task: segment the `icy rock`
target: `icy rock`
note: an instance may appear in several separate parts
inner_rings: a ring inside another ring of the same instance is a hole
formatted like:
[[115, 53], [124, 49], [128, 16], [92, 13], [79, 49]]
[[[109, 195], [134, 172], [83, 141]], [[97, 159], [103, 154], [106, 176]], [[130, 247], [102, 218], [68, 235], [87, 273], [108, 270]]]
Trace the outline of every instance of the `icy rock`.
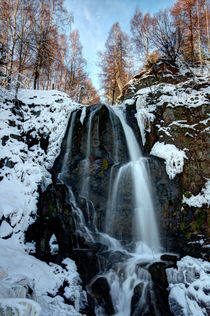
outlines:
[[190, 316], [196, 315], [197, 316], [201, 316], [208, 315], [210, 303], [210, 263], [202, 260], [203, 259], [197, 259], [187, 256], [177, 262], [178, 269], [170, 268], [166, 270], [167, 277], [169, 284], [170, 293], [169, 294], [169, 303], [171, 311], [174, 315], [183, 316], [189, 315]]
[[0, 315], [13, 316], [39, 316], [41, 311], [41, 308], [39, 304], [34, 301], [30, 299], [9, 298], [8, 298], [4, 299], [0, 299]]
[[8, 276], [6, 272], [2, 270], [0, 270], [0, 278], [3, 278]]
[[0, 227], [0, 237], [3, 238], [9, 236], [12, 232], [13, 231], [11, 226], [5, 221], [3, 221]]

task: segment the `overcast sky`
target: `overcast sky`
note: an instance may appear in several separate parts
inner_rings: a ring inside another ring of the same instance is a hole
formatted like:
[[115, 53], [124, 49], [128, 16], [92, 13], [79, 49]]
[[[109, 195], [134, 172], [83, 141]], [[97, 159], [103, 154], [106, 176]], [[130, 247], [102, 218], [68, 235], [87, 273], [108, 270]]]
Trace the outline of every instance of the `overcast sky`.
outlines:
[[88, 71], [95, 87], [98, 89], [100, 85], [97, 75], [98, 71], [96, 64], [97, 60], [97, 50], [104, 50], [104, 44], [107, 38], [109, 30], [115, 22], [119, 22], [123, 31], [129, 33], [130, 27], [130, 21], [134, 14], [137, 5], [143, 13], [150, 12], [151, 14], [161, 9], [172, 6], [175, 0], [65, 0], [66, 7], [73, 12], [74, 18], [72, 29], [77, 28], [80, 34], [80, 38], [83, 48], [83, 56], [88, 60]]

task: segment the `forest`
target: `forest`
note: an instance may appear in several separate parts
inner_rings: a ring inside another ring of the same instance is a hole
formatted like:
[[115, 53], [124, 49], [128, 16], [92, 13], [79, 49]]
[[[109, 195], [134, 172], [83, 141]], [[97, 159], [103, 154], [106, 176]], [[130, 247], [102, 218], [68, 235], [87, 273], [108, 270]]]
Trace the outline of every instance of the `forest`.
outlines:
[[165, 59], [172, 63], [183, 63], [190, 65], [204, 65], [209, 59], [210, 42], [209, 37], [209, 10], [207, 0], [177, 0], [172, 8], [161, 11], [153, 15], [149, 13], [143, 14], [138, 7], [130, 21], [130, 35], [123, 32], [118, 22], [114, 23], [110, 30], [105, 43], [105, 49], [98, 52], [98, 58], [97, 62], [101, 87], [99, 92], [94, 87], [87, 71], [87, 61], [83, 56], [83, 49], [80, 39], [79, 30], [73, 28], [74, 20], [73, 14], [66, 9], [63, 0], [1, 0], [0, 7], [0, 65], [1, 85], [8, 89], [15, 89], [17, 94], [19, 87], [47, 90], [54, 89], [64, 91], [75, 101], [82, 104], [89, 104], [100, 103], [100, 96], [110, 104], [114, 104], [122, 92], [123, 86], [142, 68], [149, 67], [160, 58]]

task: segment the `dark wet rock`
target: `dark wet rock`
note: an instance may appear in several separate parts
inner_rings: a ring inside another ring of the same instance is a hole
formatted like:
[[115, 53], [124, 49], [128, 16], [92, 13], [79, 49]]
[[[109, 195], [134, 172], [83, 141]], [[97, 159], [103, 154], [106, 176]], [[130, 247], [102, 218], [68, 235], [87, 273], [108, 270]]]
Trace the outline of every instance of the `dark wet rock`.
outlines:
[[[96, 211], [96, 225], [99, 230], [104, 232], [106, 216], [106, 208], [109, 189], [109, 184], [111, 172], [113, 173], [113, 179], [115, 179], [117, 172], [122, 164], [126, 162], [129, 158], [124, 133], [119, 118], [109, 109], [104, 105], [94, 105], [86, 109], [86, 116], [82, 125], [80, 121], [81, 110], [76, 112], [72, 137], [72, 147], [68, 159], [69, 171], [65, 176], [65, 183], [72, 186], [77, 192], [81, 191], [82, 183], [83, 179], [89, 176], [89, 188], [88, 199], [93, 204]], [[115, 220], [113, 224], [113, 233], [119, 240], [123, 236], [128, 239], [132, 239], [132, 215], [129, 211], [131, 203], [131, 183], [128, 178], [128, 185], [122, 188], [122, 204], [116, 212]], [[74, 114], [72, 114], [70, 120], [69, 126], [62, 145], [61, 154], [56, 161], [53, 170], [53, 177], [56, 177], [60, 171], [63, 158], [67, 147], [68, 131], [73, 121]], [[85, 170], [85, 162], [87, 147], [87, 143], [89, 124], [89, 116], [93, 114], [91, 129], [91, 146], [89, 159], [89, 170]], [[88, 222], [87, 215], [84, 209], [84, 216]], [[118, 150], [118, 157], [116, 157], [116, 147]], [[89, 217], [89, 221], [93, 220]]]
[[21, 135], [11, 134], [10, 133], [10, 137], [17, 140], [21, 142], [24, 142], [24, 140], [22, 136]]
[[41, 110], [36, 111], [32, 110], [31, 113], [33, 115], [36, 117], [39, 117], [41, 113]]
[[40, 138], [40, 146], [45, 152], [46, 153], [48, 148], [49, 142], [49, 135], [45, 136], [41, 135]]
[[167, 264], [164, 262], [155, 262], [149, 266], [149, 271], [151, 275], [153, 283], [153, 289], [155, 296], [155, 302], [156, 308], [160, 311], [160, 315], [172, 316], [168, 303], [168, 292], [167, 290], [168, 286], [168, 282], [166, 274], [166, 268], [175, 267], [177, 266], [174, 264]]
[[9, 140], [9, 136], [5, 136], [7, 135], [4, 136], [1, 138], [2, 142], [2, 146], [5, 146], [7, 141]]
[[129, 255], [119, 251], [108, 251], [103, 253], [103, 257], [105, 258], [106, 262], [106, 269], [110, 269], [114, 266], [120, 262], [121, 262], [125, 261], [131, 257]]
[[104, 277], [98, 277], [91, 285], [91, 295], [104, 310], [107, 316], [108, 315], [113, 315], [114, 313], [114, 309], [112, 301], [110, 294], [110, 287], [106, 278]]
[[2, 158], [4, 159], [0, 159], [0, 169], [4, 167], [5, 166], [9, 168], [14, 168], [14, 167], [17, 162], [14, 162], [8, 158]]
[[59, 255], [64, 257], [69, 256], [73, 248], [77, 246], [77, 244], [83, 240], [74, 234], [76, 230], [74, 217], [73, 215], [72, 206], [69, 201], [69, 191], [67, 187], [63, 184], [59, 184], [55, 185], [51, 184], [46, 191], [42, 193], [40, 189], [40, 197], [38, 205], [38, 217], [35, 223], [30, 226], [26, 234], [26, 239], [36, 241], [36, 250], [37, 256], [41, 257], [45, 257], [49, 258], [51, 256], [50, 251], [49, 242], [52, 235], [55, 234], [58, 242], [59, 248]]
[[76, 262], [77, 268], [81, 278], [84, 283], [84, 284], [88, 284], [91, 280], [96, 275], [100, 272], [100, 260], [104, 260], [97, 253], [97, 252], [91, 249], [80, 249], [76, 250], [71, 251], [71, 258]]
[[[140, 283], [134, 288], [134, 292], [131, 301], [131, 316], [156, 316], [156, 314], [153, 305], [151, 294], [152, 294], [151, 289], [151, 284], [148, 284], [146, 290], [143, 283]], [[142, 302], [142, 301], [144, 301], [143, 305]], [[142, 297], [143, 295], [143, 299]]]
[[174, 210], [179, 203], [181, 193], [180, 186], [180, 177], [178, 174], [172, 182], [169, 178], [165, 168], [165, 161], [162, 159], [154, 156], [150, 156], [148, 160], [148, 171], [150, 175], [151, 188], [152, 192], [154, 207], [156, 214], [156, 218], [159, 225], [161, 241], [162, 247], [163, 245], [166, 251], [171, 251], [171, 245], [169, 242], [169, 232], [168, 230], [169, 220], [172, 216]]
[[167, 266], [167, 264], [163, 262], [156, 262], [149, 266], [149, 271], [152, 277], [153, 282], [157, 283], [157, 284], [163, 288], [167, 288], [168, 287], [168, 283], [166, 274], [165, 270]]
[[165, 254], [161, 256], [160, 259], [164, 261], [175, 262], [176, 263], [179, 259], [180, 261], [180, 257], [175, 255]]
[[8, 120], [8, 122], [9, 126], [14, 127], [16, 126], [16, 122], [13, 120]]

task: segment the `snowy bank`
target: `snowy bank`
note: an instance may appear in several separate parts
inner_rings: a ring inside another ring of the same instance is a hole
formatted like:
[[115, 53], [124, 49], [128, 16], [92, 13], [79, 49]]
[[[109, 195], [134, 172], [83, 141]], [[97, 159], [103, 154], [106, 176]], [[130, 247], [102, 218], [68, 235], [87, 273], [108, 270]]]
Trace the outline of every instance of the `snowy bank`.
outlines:
[[[83, 293], [80, 286], [80, 280], [74, 262], [67, 257], [62, 263], [62, 267], [51, 263], [47, 264], [27, 254], [24, 243], [24, 232], [36, 217], [38, 194], [37, 190], [39, 184], [43, 189], [52, 182], [49, 171], [60, 152], [60, 148], [71, 112], [80, 106], [71, 101], [67, 94], [57, 91], [20, 90], [18, 99], [22, 102], [19, 114], [12, 101], [14, 95], [1, 88], [0, 93], [0, 139], [1, 143], [0, 160], [0, 287], [0, 315], [7, 315], [14, 311], [21, 316], [29, 315], [54, 316], [79, 316], [80, 298]], [[57, 293], [63, 289], [63, 298]], [[69, 305], [65, 303], [64, 298], [69, 301]]]
[[[75, 264], [71, 259], [67, 258], [62, 262], [63, 267], [52, 263], [48, 264], [37, 259], [36, 258], [25, 253], [21, 246], [13, 243], [11, 239], [6, 240], [0, 239], [0, 314], [4, 316], [3, 311], [9, 311], [8, 307], [18, 310], [20, 316], [30, 315], [26, 313], [24, 314], [22, 309], [24, 303], [33, 307], [37, 312], [36, 316], [41, 312], [41, 316], [78, 315], [79, 303], [81, 292], [79, 275], [77, 274]], [[57, 294], [59, 288], [61, 288], [64, 284], [66, 284], [64, 290], [64, 297], [74, 303], [74, 307], [70, 305], [65, 304], [63, 298]]]

